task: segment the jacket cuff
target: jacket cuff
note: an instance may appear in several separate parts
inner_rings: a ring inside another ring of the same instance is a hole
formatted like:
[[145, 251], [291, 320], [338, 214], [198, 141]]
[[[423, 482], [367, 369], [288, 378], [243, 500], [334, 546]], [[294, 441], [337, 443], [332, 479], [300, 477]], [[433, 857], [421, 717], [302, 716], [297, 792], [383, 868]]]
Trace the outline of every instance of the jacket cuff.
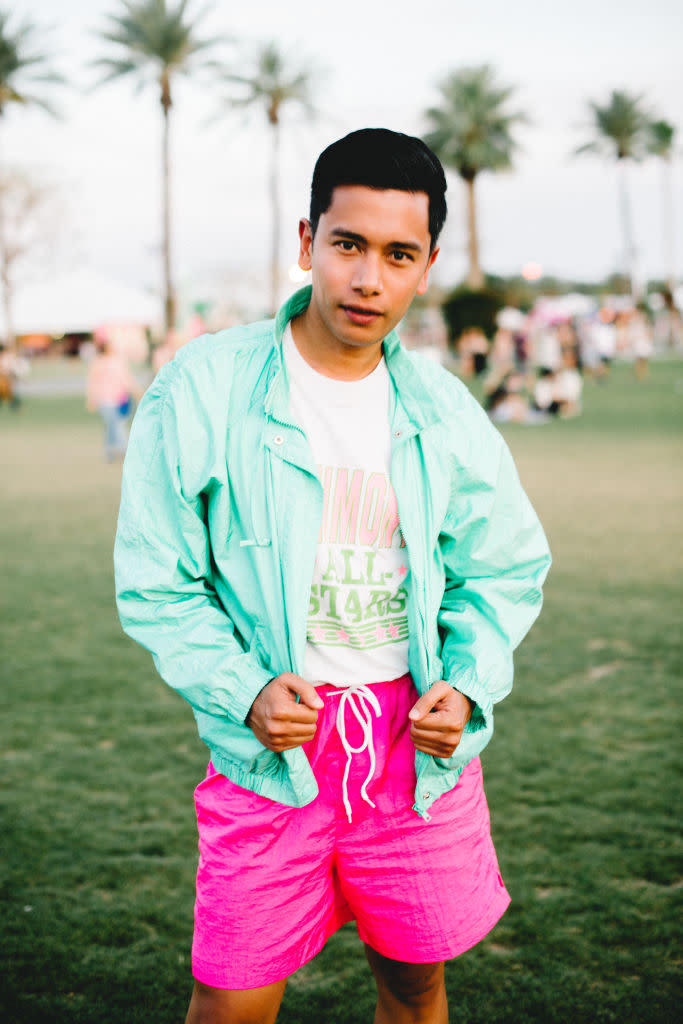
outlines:
[[229, 706], [226, 710], [229, 716], [240, 724], [244, 724], [254, 701], [265, 685], [274, 678], [272, 670], [264, 668], [259, 659], [251, 653], [247, 653], [239, 666], [240, 686], [236, 687]]
[[450, 685], [472, 701], [475, 705], [472, 714], [465, 727], [464, 732], [469, 734], [491, 726], [492, 720], [492, 705], [486, 689], [477, 681], [474, 669], [469, 668], [461, 670], [450, 677], [448, 681]]

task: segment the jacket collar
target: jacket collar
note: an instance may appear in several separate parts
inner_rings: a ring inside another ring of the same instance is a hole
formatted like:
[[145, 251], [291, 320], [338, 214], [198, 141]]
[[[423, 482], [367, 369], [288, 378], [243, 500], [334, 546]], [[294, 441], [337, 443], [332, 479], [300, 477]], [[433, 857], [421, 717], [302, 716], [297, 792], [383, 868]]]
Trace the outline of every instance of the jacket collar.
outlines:
[[[433, 398], [417, 368], [404, 349], [396, 331], [392, 330], [383, 341], [384, 356], [394, 385], [397, 408], [402, 408], [412, 425], [420, 430], [439, 420], [440, 416]], [[285, 378], [282, 351], [284, 333], [288, 323], [307, 309], [312, 295], [312, 286], [309, 285], [297, 291], [285, 301], [279, 310], [274, 322], [274, 340], [275, 358], [265, 403], [266, 411], [285, 421], [288, 409], [288, 386]]]

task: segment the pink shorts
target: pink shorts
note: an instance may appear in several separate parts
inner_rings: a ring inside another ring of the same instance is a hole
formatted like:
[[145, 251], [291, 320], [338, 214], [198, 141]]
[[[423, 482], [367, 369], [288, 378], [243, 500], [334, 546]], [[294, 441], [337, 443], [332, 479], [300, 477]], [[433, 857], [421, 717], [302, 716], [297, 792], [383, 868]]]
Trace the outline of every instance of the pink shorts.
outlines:
[[[321, 790], [314, 802], [300, 809], [284, 806], [237, 786], [210, 767], [195, 793], [199, 835], [199, 860], [193, 948], [193, 977], [214, 988], [248, 990], [286, 978], [319, 952], [329, 937], [344, 923], [356, 919], [360, 939], [385, 957], [411, 963], [434, 963], [454, 957], [476, 944], [491, 930], [509, 903], [493, 847], [479, 757], [466, 766], [455, 789], [434, 802], [427, 822], [412, 810], [415, 786], [414, 749], [408, 730], [408, 712], [418, 697], [409, 675], [400, 679], [369, 686], [381, 706], [381, 717], [371, 716], [376, 769], [365, 791], [374, 808], [360, 794], [370, 768], [368, 750], [353, 755], [346, 788], [342, 782], [348, 758], [335, 724], [340, 692], [327, 685], [318, 689], [326, 705], [320, 714], [315, 738], [304, 746]], [[356, 748], [363, 745], [361, 727], [347, 707], [346, 718], [347, 742]], [[344, 787], [353, 813], [350, 824], [344, 802]]]

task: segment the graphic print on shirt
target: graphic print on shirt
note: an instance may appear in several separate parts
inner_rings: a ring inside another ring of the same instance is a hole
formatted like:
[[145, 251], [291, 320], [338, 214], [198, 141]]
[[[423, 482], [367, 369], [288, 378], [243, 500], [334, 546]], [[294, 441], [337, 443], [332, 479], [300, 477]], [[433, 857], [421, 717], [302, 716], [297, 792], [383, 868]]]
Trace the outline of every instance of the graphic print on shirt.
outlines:
[[323, 486], [323, 512], [314, 577], [310, 598], [307, 640], [318, 646], [350, 648], [364, 651], [406, 641], [408, 637], [406, 579], [409, 572], [405, 544], [400, 531], [396, 498], [390, 480], [385, 474], [357, 468], [318, 466], [319, 477]]

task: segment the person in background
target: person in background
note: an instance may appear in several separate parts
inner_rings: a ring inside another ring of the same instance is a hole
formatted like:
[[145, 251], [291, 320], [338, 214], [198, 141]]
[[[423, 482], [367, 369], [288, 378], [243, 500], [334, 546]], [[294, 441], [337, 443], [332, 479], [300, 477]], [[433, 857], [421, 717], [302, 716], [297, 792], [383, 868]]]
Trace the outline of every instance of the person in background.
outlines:
[[96, 412], [101, 416], [104, 427], [104, 438], [103, 447], [105, 460], [110, 462], [125, 455], [128, 437], [128, 421], [131, 414], [133, 401], [137, 393], [137, 386], [127, 363], [120, 354], [116, 352], [108, 339], [98, 343], [96, 354], [89, 368], [86, 387], [86, 405], [89, 412]]
[[27, 359], [0, 343], [0, 405], [5, 401], [11, 409], [17, 410], [20, 405], [20, 397], [17, 386], [20, 379], [30, 373], [30, 365]]
[[628, 323], [628, 338], [630, 351], [634, 361], [634, 371], [637, 378], [642, 379], [648, 376], [649, 370], [649, 362], [653, 353], [653, 332], [646, 312], [638, 307], [632, 314]]

